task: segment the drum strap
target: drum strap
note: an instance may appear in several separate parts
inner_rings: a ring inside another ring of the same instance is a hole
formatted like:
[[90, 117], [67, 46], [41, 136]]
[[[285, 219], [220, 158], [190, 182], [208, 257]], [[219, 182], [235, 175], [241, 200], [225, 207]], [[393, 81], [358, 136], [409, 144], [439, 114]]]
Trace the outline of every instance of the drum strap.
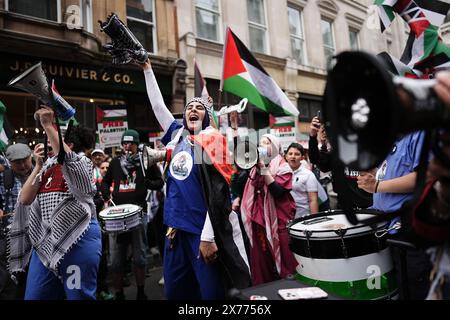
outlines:
[[307, 246], [306, 251], [308, 256], [311, 257], [311, 251], [310, 242], [310, 238], [312, 234], [312, 231], [308, 230], [305, 230], [304, 232], [306, 236], [307, 242]]
[[342, 246], [342, 251], [344, 258], [348, 259], [348, 251], [346, 245], [345, 246], [344, 236], [347, 230], [345, 229], [339, 229], [335, 231], [337, 235], [341, 238]]

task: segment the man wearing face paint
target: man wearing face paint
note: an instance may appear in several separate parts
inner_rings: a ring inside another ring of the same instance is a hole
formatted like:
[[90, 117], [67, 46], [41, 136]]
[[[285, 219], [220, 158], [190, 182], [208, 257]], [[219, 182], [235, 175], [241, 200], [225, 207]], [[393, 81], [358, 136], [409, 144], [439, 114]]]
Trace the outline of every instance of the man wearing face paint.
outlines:
[[231, 209], [229, 187], [232, 170], [226, 140], [216, 129], [212, 128], [212, 104], [204, 98], [193, 98], [186, 105], [183, 116], [183, 125], [178, 123], [165, 105], [149, 61], [143, 67], [149, 99], [153, 110], [164, 132], [163, 142], [167, 148], [166, 158], [167, 166], [167, 195], [164, 211], [164, 224], [168, 226], [164, 255], [165, 297], [170, 300], [191, 299], [225, 299], [226, 288], [244, 288], [250, 285], [250, 270], [237, 215]]

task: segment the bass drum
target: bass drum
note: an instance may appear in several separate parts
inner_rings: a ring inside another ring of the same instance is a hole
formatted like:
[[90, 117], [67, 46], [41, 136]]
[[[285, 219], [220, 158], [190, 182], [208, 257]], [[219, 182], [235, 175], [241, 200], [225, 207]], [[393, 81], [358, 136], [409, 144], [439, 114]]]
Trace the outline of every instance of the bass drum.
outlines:
[[[390, 249], [387, 244], [385, 238], [375, 235], [377, 231], [381, 233], [386, 226], [386, 222], [367, 224], [360, 223], [356, 225], [349, 224], [343, 210], [332, 210], [295, 219], [287, 225], [290, 239], [290, 248], [299, 264], [297, 268], [297, 277], [301, 282], [320, 287], [326, 291], [348, 299], [366, 300], [371, 299], [394, 299], [398, 297], [398, 291]], [[366, 209], [357, 211], [356, 215], [359, 221], [374, 217], [383, 213], [379, 211]]]

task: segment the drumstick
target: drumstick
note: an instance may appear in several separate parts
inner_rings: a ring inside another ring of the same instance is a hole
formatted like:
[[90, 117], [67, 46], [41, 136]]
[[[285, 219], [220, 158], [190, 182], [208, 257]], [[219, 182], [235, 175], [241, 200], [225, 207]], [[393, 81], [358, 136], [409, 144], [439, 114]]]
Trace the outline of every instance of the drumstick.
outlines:
[[116, 205], [113, 201], [111, 197], [109, 200], [113, 205], [114, 206], [116, 207]]

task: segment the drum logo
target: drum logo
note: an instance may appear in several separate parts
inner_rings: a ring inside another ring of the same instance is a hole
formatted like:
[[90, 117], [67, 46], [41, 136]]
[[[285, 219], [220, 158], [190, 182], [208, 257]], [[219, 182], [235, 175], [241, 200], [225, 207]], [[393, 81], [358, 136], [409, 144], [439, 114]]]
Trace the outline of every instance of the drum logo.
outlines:
[[173, 177], [178, 180], [185, 180], [189, 175], [192, 169], [193, 165], [193, 161], [192, 157], [189, 153], [185, 151], [180, 151], [182, 152], [177, 153], [173, 159], [173, 160], [170, 166], [170, 172]]
[[122, 209], [122, 208], [120, 209], [111, 209], [109, 213], [109, 215], [117, 214], [121, 214], [126, 212], [126, 209]]

